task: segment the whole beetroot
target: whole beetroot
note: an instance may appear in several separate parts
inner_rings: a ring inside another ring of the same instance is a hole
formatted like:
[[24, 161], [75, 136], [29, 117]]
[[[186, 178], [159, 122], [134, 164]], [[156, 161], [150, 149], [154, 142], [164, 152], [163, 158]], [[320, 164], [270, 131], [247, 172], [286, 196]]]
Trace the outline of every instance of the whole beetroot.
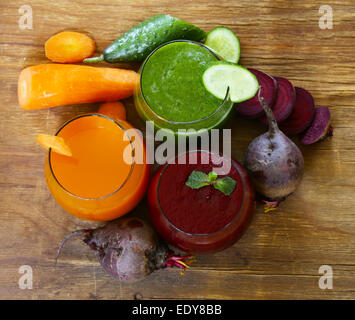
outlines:
[[173, 255], [164, 242], [158, 238], [155, 232], [147, 223], [140, 219], [134, 217], [132, 218], [124, 218], [113, 221], [102, 227], [95, 229], [78, 230], [68, 235], [62, 242], [58, 250], [56, 261], [65, 242], [74, 235], [82, 235], [84, 241], [94, 252], [103, 268], [110, 276], [123, 282], [134, 282], [140, 280], [156, 270], [163, 268], [175, 266], [184, 269], [188, 266], [187, 263], [191, 256], [179, 256]]
[[269, 122], [269, 131], [259, 136], [252, 141], [248, 147], [245, 157], [244, 164], [257, 192], [258, 192], [265, 198], [267, 205], [275, 206], [296, 189], [302, 178], [303, 174], [304, 162], [302, 154], [298, 147], [287, 137], [279, 129], [273, 113], [262, 97], [258, 96], [263, 107]]

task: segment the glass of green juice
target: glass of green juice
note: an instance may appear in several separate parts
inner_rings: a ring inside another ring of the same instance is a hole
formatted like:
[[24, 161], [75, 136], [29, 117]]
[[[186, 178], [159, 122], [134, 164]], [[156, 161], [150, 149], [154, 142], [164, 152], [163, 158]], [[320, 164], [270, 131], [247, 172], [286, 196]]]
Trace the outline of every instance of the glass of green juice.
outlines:
[[[221, 60], [218, 56], [203, 44], [187, 40], [175, 40], [162, 45], [153, 51], [145, 60], [140, 68], [140, 81], [135, 90], [134, 98], [137, 111], [140, 117], [146, 121], [154, 121], [155, 129], [170, 129], [176, 134], [185, 134], [190, 135], [196, 132], [200, 134], [213, 128], [221, 127], [231, 112], [233, 105], [229, 98], [229, 90], [227, 90], [224, 100], [217, 99], [205, 89], [202, 80], [202, 75], [211, 63]], [[188, 133], [183, 130], [194, 129]]]

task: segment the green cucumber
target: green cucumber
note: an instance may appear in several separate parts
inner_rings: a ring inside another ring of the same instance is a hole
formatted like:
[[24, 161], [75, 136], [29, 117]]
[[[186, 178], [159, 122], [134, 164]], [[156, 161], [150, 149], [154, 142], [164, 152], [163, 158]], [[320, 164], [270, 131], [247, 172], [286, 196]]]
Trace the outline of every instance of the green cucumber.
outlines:
[[202, 77], [203, 84], [208, 92], [221, 100], [225, 98], [228, 87], [230, 88], [230, 98], [232, 102], [237, 103], [250, 99], [256, 94], [259, 88], [259, 84], [255, 75], [245, 68], [239, 65], [222, 61], [218, 61], [207, 68]]
[[216, 27], [208, 33], [206, 38], [205, 45], [210, 48], [226, 61], [234, 63], [238, 63], [240, 56], [240, 43], [238, 38], [233, 32], [233, 31], [228, 28], [224, 27]]
[[159, 14], [138, 24], [126, 32], [106, 48], [101, 56], [84, 59], [84, 63], [90, 63], [104, 61], [111, 63], [124, 62], [136, 62], [144, 60], [152, 51], [164, 43], [174, 40], [183, 39], [196, 41], [200, 41], [206, 37], [206, 32], [195, 26], [172, 16], [163, 14]]

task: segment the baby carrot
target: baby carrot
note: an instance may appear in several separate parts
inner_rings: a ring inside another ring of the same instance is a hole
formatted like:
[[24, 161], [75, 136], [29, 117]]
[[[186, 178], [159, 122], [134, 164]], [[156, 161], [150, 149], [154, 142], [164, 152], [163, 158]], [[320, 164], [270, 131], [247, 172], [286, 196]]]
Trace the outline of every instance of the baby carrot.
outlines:
[[119, 101], [115, 101], [117, 102], [108, 102], [101, 104], [98, 110], [98, 114], [99, 113], [106, 115], [111, 118], [114, 119], [126, 120], [126, 111], [125, 107], [123, 103]]
[[96, 48], [94, 40], [93, 40], [86, 35], [81, 33], [65, 31], [52, 36], [46, 41], [45, 46], [45, 54], [47, 58], [54, 62], [65, 63], [71, 63], [80, 62], [84, 59], [92, 56]]
[[43, 64], [29, 67], [21, 71], [18, 82], [18, 97], [20, 106], [24, 109], [33, 110], [65, 105], [119, 100], [131, 96], [136, 85], [139, 81], [139, 76], [135, 71], [115, 68], [98, 68], [89, 66], [65, 64]]

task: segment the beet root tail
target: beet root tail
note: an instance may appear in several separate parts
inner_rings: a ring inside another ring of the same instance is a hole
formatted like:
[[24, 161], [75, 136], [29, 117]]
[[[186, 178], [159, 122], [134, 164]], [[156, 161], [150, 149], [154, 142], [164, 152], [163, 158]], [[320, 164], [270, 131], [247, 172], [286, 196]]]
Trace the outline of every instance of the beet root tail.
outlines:
[[57, 254], [54, 260], [54, 267], [56, 266], [58, 258], [60, 254], [63, 247], [67, 241], [68, 240], [74, 236], [75, 236], [90, 232], [93, 230], [89, 229], [81, 229], [76, 231], [75, 231], [66, 236], [62, 241], [59, 246], [58, 251], [57, 249]]
[[167, 259], [167, 260], [165, 263], [164, 267], [177, 267], [181, 269], [182, 271], [179, 273], [184, 276], [186, 269], [190, 268], [190, 265], [194, 262], [196, 262], [195, 256], [194, 255], [190, 255], [182, 256], [168, 254]]

